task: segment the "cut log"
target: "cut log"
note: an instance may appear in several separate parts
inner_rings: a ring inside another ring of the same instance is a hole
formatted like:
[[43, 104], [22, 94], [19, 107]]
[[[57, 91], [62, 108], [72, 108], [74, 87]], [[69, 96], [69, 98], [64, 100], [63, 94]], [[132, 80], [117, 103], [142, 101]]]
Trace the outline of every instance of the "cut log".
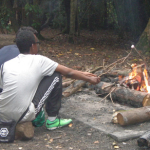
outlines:
[[118, 113], [117, 116], [118, 123], [123, 126], [129, 125], [133, 124], [140, 123], [148, 121], [150, 121], [150, 106], [144, 106], [146, 107], [136, 108], [129, 110], [121, 112]]
[[134, 90], [120, 86], [118, 87], [112, 86], [111, 87], [112, 83], [101, 82], [95, 86], [95, 90], [96, 94], [103, 95], [103, 96], [106, 95], [112, 91], [111, 96], [114, 102], [115, 101], [122, 103], [127, 104], [131, 106], [136, 107], [149, 106], [150, 104], [150, 96], [147, 92], [143, 92]]
[[150, 147], [150, 131], [147, 132], [138, 139], [137, 142], [139, 147], [148, 147], [146, 148]]

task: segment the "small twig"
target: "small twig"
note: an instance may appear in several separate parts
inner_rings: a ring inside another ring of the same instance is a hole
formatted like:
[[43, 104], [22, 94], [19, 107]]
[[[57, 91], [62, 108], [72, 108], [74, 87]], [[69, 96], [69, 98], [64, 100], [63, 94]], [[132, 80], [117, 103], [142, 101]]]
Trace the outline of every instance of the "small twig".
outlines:
[[118, 62], [123, 60], [123, 62], [128, 58], [132, 51], [132, 49], [129, 54], [128, 52], [128, 55], [120, 59], [119, 59], [113, 63], [109, 65], [104, 69], [106, 70], [107, 69]]
[[59, 139], [63, 137], [61, 136], [57, 136], [59, 137], [54, 137], [53, 140]]
[[[128, 52], [128, 55], [120, 59], [119, 59], [113, 63], [107, 66], [107, 68], [106, 66], [104, 70], [106, 70], [108, 71], [106, 71], [106, 72], [101, 74], [101, 75], [98, 76], [100, 77], [105, 74], [109, 72], [110, 70], [116, 66], [119, 61], [121, 61], [120, 64], [124, 62], [129, 56], [131, 54], [132, 50], [131, 50], [129, 54]], [[109, 67], [113, 66], [112, 68], [108, 70], [106, 69], [108, 69]]]
[[102, 90], [108, 87], [115, 85], [115, 83], [112, 84], [104, 87], [103, 86]]
[[103, 70], [105, 67], [105, 59], [103, 59]]
[[104, 73], [101, 74], [97, 77], [101, 77], [101, 76], [106, 74], [112, 70], [116, 65], [114, 65], [114, 66], [109, 69], [109, 70]]
[[108, 94], [101, 100], [105, 100], [114, 90], [118, 87], [116, 87], [112, 89], [109, 94]]
[[110, 94], [110, 98], [113, 104], [114, 105], [115, 105], [113, 101], [111, 93]]

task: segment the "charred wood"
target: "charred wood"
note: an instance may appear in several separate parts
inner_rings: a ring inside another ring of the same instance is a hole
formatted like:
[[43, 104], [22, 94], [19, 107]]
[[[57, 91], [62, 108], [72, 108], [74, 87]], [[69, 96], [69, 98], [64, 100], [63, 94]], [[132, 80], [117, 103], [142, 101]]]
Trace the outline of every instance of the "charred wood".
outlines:
[[146, 148], [150, 147], [150, 131], [147, 132], [138, 139], [137, 142], [139, 147], [148, 147]]

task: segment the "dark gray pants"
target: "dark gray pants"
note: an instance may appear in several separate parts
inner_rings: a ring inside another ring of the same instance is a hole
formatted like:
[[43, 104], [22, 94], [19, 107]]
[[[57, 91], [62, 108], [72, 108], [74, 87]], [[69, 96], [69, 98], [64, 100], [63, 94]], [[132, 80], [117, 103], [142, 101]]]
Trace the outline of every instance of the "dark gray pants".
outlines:
[[55, 73], [51, 76], [47, 76], [43, 78], [39, 85], [32, 102], [33, 102], [35, 106], [35, 112], [37, 117], [38, 114], [41, 110], [45, 103], [45, 108], [48, 115], [49, 116], [54, 116], [58, 115], [60, 107], [61, 107], [62, 88], [62, 78], [60, 73], [56, 72], [53, 72]]

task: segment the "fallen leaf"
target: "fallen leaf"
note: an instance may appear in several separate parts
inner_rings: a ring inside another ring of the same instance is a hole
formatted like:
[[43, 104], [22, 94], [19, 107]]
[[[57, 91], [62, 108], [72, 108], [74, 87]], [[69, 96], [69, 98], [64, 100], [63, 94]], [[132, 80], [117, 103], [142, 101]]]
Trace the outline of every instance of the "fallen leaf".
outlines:
[[65, 55], [60, 53], [58, 55], [60, 56]]
[[89, 49], [94, 50], [96, 48], [91, 48]]
[[67, 126], [71, 127], [73, 126], [73, 125], [72, 123]]
[[114, 146], [115, 149], [119, 149], [119, 146]]
[[78, 56], [79, 54], [80, 53], [76, 53], [74, 54]]
[[99, 142], [100, 141], [95, 141], [94, 144], [98, 144]]
[[88, 133], [87, 135], [91, 136], [92, 134], [93, 133]]
[[53, 141], [52, 137], [49, 141], [49, 143], [52, 143]]
[[57, 150], [59, 147], [61, 149], [63, 147], [59, 146], [56, 146]]
[[116, 146], [117, 145], [116, 142], [113, 142], [113, 146]]
[[139, 60], [136, 59], [134, 59], [132, 60], [137, 62]]

